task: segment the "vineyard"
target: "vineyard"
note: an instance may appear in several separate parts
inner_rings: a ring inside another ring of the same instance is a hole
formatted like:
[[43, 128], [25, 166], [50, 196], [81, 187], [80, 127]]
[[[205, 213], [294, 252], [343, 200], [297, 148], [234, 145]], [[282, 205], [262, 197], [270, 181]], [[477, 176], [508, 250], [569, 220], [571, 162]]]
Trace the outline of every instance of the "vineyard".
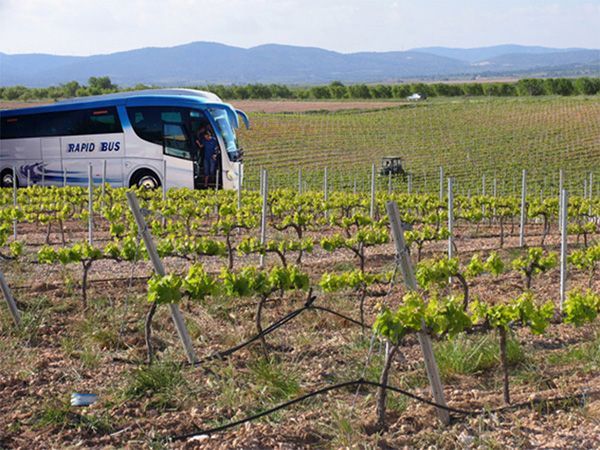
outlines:
[[[406, 191], [410, 182], [414, 192], [431, 193], [437, 190], [439, 168], [456, 179], [457, 191], [465, 195], [492, 192], [494, 184], [498, 193], [513, 195], [519, 192], [521, 169], [528, 169], [532, 192], [551, 196], [558, 188], [558, 171], [563, 168], [571, 192], [583, 195], [584, 181], [592, 171], [596, 180], [600, 180], [600, 98], [592, 96], [571, 98], [545, 97], [541, 98], [437, 100], [417, 104], [396, 106], [385, 109], [302, 113], [252, 113], [252, 130], [242, 131], [241, 142], [246, 150], [246, 174], [248, 182], [257, 189], [259, 167], [270, 169], [272, 182], [279, 187], [296, 187], [298, 164], [300, 160], [307, 188], [320, 189], [324, 166], [329, 169], [332, 186], [340, 190], [360, 190], [367, 186], [371, 163], [380, 164], [382, 156], [401, 156], [412, 179], [392, 179], [396, 189]], [[380, 179], [380, 187], [387, 186], [388, 180]]]
[[[0, 447], [132, 446], [153, 448], [348, 447], [360, 445], [368, 448], [427, 447], [495, 448], [560, 447], [597, 448], [600, 444], [600, 337], [597, 318], [600, 311], [600, 198], [590, 189], [559, 202], [557, 190], [541, 198], [536, 191], [521, 202], [518, 166], [508, 168], [517, 174], [517, 195], [480, 195], [409, 193], [395, 185], [365, 193], [331, 189], [302, 191], [278, 186], [276, 169], [268, 174], [276, 187], [238, 191], [129, 191], [122, 189], [36, 187], [0, 190], [0, 267], [17, 311], [0, 307]], [[426, 108], [328, 116], [331, 122], [348, 126], [365, 114], [373, 121], [407, 114], [415, 120]], [[433, 398], [430, 389], [430, 367], [421, 350], [430, 339], [444, 390]], [[599, 104], [578, 99], [564, 108], [578, 108], [583, 120], [559, 122], [565, 131], [593, 125], [585, 119]], [[452, 136], [436, 125], [453, 106], [447, 104], [430, 124], [432, 145], [450, 145]], [[69, 396], [75, 392], [97, 394], [98, 401], [88, 407], [70, 407]], [[584, 172], [593, 166], [571, 155], [569, 170]], [[459, 179], [470, 176], [447, 158], [447, 170]], [[289, 140], [289, 145], [304, 146], [312, 133], [299, 129], [305, 140]], [[323, 116], [307, 114], [304, 124], [323, 123]], [[516, 114], [532, 104], [508, 103]], [[248, 155], [259, 158], [261, 150], [249, 144]], [[274, 123], [287, 124], [287, 116], [273, 116]], [[572, 147], [586, 152], [598, 142]], [[488, 123], [489, 133], [500, 132], [498, 125]], [[396, 203], [399, 216], [390, 216]], [[561, 261], [561, 238], [566, 258]]]

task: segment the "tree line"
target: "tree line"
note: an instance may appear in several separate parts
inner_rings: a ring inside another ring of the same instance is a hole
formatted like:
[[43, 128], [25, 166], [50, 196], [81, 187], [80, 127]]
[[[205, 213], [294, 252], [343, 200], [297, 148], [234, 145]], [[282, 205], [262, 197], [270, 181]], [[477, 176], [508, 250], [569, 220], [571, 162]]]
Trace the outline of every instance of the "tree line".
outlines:
[[[338, 80], [326, 85], [303, 87], [278, 84], [217, 85], [191, 86], [191, 88], [210, 91], [227, 100], [254, 99], [294, 99], [298, 100], [317, 99], [403, 99], [418, 92], [422, 97], [498, 96], [503, 97], [552, 95], [568, 96], [575, 95], [595, 95], [600, 93], [600, 78], [580, 77], [582, 78], [548, 78], [544, 79], [528, 78], [513, 82], [426, 83], [372, 84], [344, 84]], [[103, 94], [132, 90], [149, 89], [157, 87], [137, 83], [134, 87], [122, 88], [113, 83], [108, 76], [89, 78], [87, 86], [74, 80], [61, 85], [42, 88], [30, 88], [23, 86], [0, 87], [0, 98], [6, 100], [60, 99]]]

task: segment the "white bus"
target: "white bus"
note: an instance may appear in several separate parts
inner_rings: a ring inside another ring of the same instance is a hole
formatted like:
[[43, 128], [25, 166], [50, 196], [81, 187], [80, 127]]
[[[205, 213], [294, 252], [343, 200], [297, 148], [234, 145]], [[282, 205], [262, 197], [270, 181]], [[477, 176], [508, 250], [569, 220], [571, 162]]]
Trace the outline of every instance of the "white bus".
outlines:
[[[2, 187], [11, 187], [16, 175], [18, 187], [29, 184], [60, 185], [86, 185], [88, 181], [88, 167], [92, 165], [94, 183], [99, 184], [103, 180], [115, 187], [139, 187], [156, 188], [164, 184], [168, 187], [186, 187], [192, 189], [212, 188], [236, 189], [241, 180], [242, 170], [242, 151], [237, 142], [235, 131], [239, 126], [239, 115], [247, 128], [249, 124], [247, 116], [212, 93], [185, 89], [159, 89], [128, 92], [61, 101], [51, 105], [20, 109], [0, 111], [0, 181]], [[203, 164], [203, 136], [207, 129], [217, 141], [211, 140], [215, 163]]]

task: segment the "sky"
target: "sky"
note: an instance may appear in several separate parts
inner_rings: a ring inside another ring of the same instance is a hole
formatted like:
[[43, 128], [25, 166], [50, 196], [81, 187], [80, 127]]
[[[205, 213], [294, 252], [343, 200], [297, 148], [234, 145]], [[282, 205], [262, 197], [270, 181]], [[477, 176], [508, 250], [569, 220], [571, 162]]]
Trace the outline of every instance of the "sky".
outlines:
[[467, 0], [461, 1], [401, 0], [0, 0], [0, 53], [47, 53], [69, 55], [85, 55], [114, 52], [149, 46], [167, 47], [197, 41], [217, 42], [246, 48], [268, 43], [319, 47], [346, 53], [361, 51], [389, 51], [431, 46], [476, 47], [511, 43], [565, 48], [570, 47], [600, 48], [600, 0]]

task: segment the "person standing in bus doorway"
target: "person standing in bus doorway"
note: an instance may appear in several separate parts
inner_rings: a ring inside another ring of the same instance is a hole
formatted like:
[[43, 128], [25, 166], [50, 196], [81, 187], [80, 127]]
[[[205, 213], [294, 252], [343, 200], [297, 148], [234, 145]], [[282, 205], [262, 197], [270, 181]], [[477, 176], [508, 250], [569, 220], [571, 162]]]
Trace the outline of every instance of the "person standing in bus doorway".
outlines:
[[218, 140], [213, 136], [208, 128], [205, 132], [201, 143], [203, 148], [204, 186], [208, 188], [209, 179], [216, 176], [217, 160], [219, 152]]

